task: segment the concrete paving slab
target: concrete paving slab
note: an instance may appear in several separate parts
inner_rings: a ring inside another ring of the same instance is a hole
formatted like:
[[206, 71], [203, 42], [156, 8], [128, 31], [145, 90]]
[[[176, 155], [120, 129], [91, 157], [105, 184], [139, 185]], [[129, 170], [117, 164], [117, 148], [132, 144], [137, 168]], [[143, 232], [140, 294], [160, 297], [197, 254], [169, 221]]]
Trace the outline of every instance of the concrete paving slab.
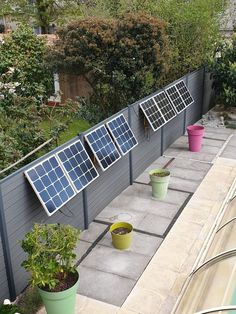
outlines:
[[190, 193], [194, 193], [201, 182], [202, 181], [193, 181], [180, 178], [172, 176], [171, 175], [169, 186], [169, 188], [177, 189], [189, 192]]
[[86, 241], [92, 243], [96, 240], [101, 233], [105, 230], [107, 226], [101, 224], [95, 223], [97, 222], [93, 222], [89, 224], [89, 229], [83, 231], [80, 235], [80, 240]]
[[223, 152], [222, 151], [221, 157], [225, 158], [236, 159], [236, 148], [235, 146], [227, 145], [227, 146]]
[[144, 218], [146, 214], [146, 213], [135, 210], [126, 209], [118, 207], [110, 206], [109, 204], [96, 218], [96, 219], [102, 221], [112, 223], [120, 221], [126, 221], [132, 224], [135, 229]]
[[92, 243], [84, 241], [82, 241], [80, 240], [75, 250], [76, 255], [76, 259], [77, 261], [81, 259], [81, 258], [87, 251], [92, 244]]
[[198, 161], [182, 159], [174, 159], [168, 167], [170, 169], [175, 167], [192, 170], [195, 170], [207, 172], [211, 167], [211, 165], [206, 163], [203, 163]]
[[201, 181], [204, 177], [206, 173], [207, 172], [199, 170], [195, 170], [184, 168], [186, 169], [172, 166], [171, 164], [169, 168], [171, 172], [171, 176], [193, 181], [197, 181], [197, 182]]
[[129, 294], [137, 281], [130, 279], [126, 278], [113, 274], [101, 271], [92, 268], [81, 266], [78, 268], [80, 275], [80, 284], [78, 290], [79, 293], [88, 297], [112, 304], [117, 306], [121, 306], [125, 300], [128, 294]]
[[137, 228], [141, 230], [159, 235], [163, 235], [170, 224], [172, 220], [167, 218], [151, 214], [147, 214], [146, 216], [140, 223], [137, 227]]
[[[195, 152], [191, 152], [186, 149], [179, 149], [170, 147], [165, 151], [164, 155], [168, 157], [179, 158], [190, 159], [200, 161], [208, 162], [212, 162], [216, 155], [216, 153], [213, 154], [208, 152], [203, 152], [203, 150], [199, 153]], [[218, 151], [217, 152], [218, 154]]]
[[145, 268], [151, 257], [145, 255], [136, 253], [129, 251], [123, 250], [125, 251], [118, 250], [112, 247], [112, 248], [100, 245], [97, 245], [85, 259], [80, 265], [83, 266], [99, 270], [105, 272], [118, 275], [124, 277], [129, 278], [127, 279], [137, 280]]
[[[208, 138], [203, 137], [203, 145], [208, 146], [218, 147], [222, 147], [224, 141]], [[188, 138], [187, 134], [184, 136], [182, 136], [175, 141], [171, 146], [172, 147], [183, 147], [188, 148]]]
[[[152, 257], [162, 242], [162, 240], [163, 239], [152, 236], [136, 232], [134, 232], [133, 239], [131, 246], [127, 251], [129, 251], [145, 255], [151, 257]], [[107, 233], [104, 237], [98, 244], [100, 245], [104, 245], [112, 248], [112, 242], [110, 233]]]

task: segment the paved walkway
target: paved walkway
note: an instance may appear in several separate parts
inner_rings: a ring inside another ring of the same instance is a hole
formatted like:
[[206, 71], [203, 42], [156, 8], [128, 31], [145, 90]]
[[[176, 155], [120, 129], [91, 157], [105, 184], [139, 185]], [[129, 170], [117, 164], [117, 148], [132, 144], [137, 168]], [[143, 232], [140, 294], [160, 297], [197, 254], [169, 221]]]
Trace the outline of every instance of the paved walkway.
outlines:
[[[81, 281], [79, 289], [77, 313], [84, 314], [98, 314], [103, 313], [116, 314], [121, 313], [132, 314], [152, 314], [163, 313], [170, 314], [194, 263], [207, 234], [236, 174], [236, 162], [229, 158], [236, 158], [236, 136], [233, 130], [213, 128], [207, 127], [201, 153], [192, 153], [188, 151], [187, 137], [183, 136], [167, 149], [164, 156], [157, 159], [141, 176], [136, 179], [135, 183], [124, 191], [101, 212], [87, 230], [82, 233], [77, 254], [80, 261], [79, 269]], [[127, 251], [120, 251], [113, 248], [108, 230], [111, 223], [122, 220], [129, 221], [135, 227], [133, 246]], [[148, 173], [149, 169], [166, 166], [171, 170], [170, 187], [165, 201], [159, 202], [151, 199], [151, 190]]]

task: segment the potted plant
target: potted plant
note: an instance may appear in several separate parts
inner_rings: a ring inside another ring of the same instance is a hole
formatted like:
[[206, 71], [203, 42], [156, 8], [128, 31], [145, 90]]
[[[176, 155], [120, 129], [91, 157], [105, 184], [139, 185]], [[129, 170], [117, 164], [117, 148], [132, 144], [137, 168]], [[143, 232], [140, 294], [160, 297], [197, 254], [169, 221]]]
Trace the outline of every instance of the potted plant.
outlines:
[[168, 169], [156, 168], [158, 169], [151, 170], [149, 173], [150, 178], [152, 187], [152, 195], [154, 199], [159, 200], [164, 200], [166, 196], [169, 182], [170, 176], [170, 172]]
[[189, 145], [189, 150], [193, 152], [199, 152], [201, 149], [202, 140], [204, 133], [204, 127], [199, 125], [191, 125], [187, 126], [188, 139]]
[[126, 249], [130, 247], [132, 241], [133, 231], [133, 226], [130, 224], [126, 222], [118, 222], [116, 223], [115, 223], [110, 226], [110, 230], [112, 238], [112, 243], [115, 248], [122, 250]]
[[79, 239], [80, 230], [77, 229], [69, 225], [53, 224], [35, 224], [32, 230], [26, 234], [24, 239], [20, 242], [23, 249], [28, 255], [28, 259], [22, 262], [22, 266], [31, 273], [31, 282], [33, 286], [37, 286], [40, 295], [46, 308], [47, 314], [75, 314], [75, 309], [76, 293], [79, 282], [79, 276], [74, 263], [75, 255], [74, 250]]

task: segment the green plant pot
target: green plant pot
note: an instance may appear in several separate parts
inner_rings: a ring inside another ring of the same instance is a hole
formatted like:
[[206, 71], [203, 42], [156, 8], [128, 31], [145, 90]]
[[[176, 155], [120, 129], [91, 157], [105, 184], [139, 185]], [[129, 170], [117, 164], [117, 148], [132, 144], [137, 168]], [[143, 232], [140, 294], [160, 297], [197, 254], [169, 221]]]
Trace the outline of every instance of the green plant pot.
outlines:
[[38, 287], [38, 290], [41, 297], [43, 301], [46, 311], [47, 314], [75, 314], [75, 310], [76, 294], [79, 283], [79, 276], [78, 274], [78, 279], [76, 283], [70, 288], [66, 290], [59, 292], [48, 292], [43, 290]]
[[[151, 182], [152, 190], [152, 195], [154, 199], [159, 200], [164, 200], [166, 196], [168, 188], [169, 181], [170, 177], [170, 173], [168, 169], [156, 168], [158, 169], [151, 170], [149, 173], [150, 178]], [[154, 174], [162, 174], [164, 173], [168, 174], [165, 176], [158, 176]]]
[[[110, 230], [112, 238], [112, 243], [115, 248], [122, 250], [129, 248], [132, 242], [133, 232], [133, 226], [130, 224], [126, 222], [118, 222], [111, 225]], [[129, 231], [129, 233], [123, 234], [115, 234], [113, 231], [118, 228], [127, 228]]]

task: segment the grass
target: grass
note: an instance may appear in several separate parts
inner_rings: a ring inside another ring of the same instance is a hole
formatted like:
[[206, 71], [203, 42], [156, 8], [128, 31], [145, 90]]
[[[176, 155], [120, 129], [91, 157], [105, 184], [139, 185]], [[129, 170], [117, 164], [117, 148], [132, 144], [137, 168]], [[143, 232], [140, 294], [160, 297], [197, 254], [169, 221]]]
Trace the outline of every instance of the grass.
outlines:
[[[79, 134], [80, 133], [87, 130], [90, 126], [90, 125], [87, 121], [80, 119], [76, 119], [70, 123], [65, 131], [60, 134], [58, 141], [58, 145], [60, 145], [68, 141]], [[41, 123], [41, 128], [43, 128], [48, 136], [51, 128], [53, 128], [49, 120], [43, 120]]]

